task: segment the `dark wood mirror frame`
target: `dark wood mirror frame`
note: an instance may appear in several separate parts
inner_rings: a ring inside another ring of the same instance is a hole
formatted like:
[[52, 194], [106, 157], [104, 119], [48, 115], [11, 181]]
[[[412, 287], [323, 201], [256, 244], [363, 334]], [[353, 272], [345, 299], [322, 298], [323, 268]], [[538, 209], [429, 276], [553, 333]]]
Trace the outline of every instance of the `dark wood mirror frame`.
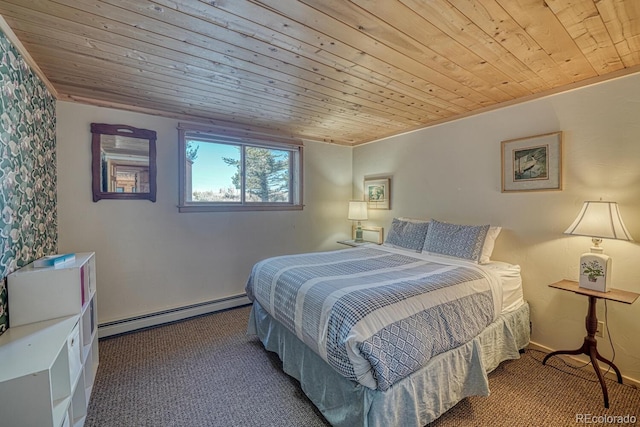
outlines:
[[[156, 201], [156, 132], [151, 130], [137, 128], [125, 125], [115, 125], [96, 123], [91, 123], [92, 141], [92, 181], [93, 201], [96, 202], [102, 199], [145, 200]], [[149, 173], [149, 192], [110, 192], [104, 191], [101, 187], [102, 166], [101, 161], [101, 147], [102, 135], [111, 135], [132, 138], [137, 138], [148, 141]]]

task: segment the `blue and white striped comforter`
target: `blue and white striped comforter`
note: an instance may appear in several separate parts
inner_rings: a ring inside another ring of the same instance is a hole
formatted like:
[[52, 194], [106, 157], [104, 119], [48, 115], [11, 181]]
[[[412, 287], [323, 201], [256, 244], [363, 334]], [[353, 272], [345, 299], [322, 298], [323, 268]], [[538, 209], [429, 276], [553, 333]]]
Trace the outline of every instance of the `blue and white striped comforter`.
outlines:
[[277, 257], [264, 260], [254, 266], [246, 288], [249, 299], [255, 301], [345, 377], [373, 389], [386, 390], [395, 382], [414, 372], [436, 355], [467, 342], [495, 320], [501, 310], [502, 295], [499, 281], [490, 271], [471, 263], [440, 258], [379, 246], [366, 246], [353, 249]]

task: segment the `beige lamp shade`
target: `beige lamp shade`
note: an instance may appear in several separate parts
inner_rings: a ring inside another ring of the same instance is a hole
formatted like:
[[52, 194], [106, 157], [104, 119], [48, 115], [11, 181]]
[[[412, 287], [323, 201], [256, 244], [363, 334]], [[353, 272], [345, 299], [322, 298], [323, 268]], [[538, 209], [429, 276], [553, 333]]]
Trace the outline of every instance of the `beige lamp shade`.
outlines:
[[595, 201], [586, 201], [576, 219], [563, 234], [587, 236], [589, 237], [602, 239], [603, 238], [633, 241], [633, 239], [623, 223], [619, 209], [616, 202]]
[[367, 220], [368, 218], [367, 206], [367, 202], [361, 201], [350, 201], [349, 204], [348, 219], [356, 221]]

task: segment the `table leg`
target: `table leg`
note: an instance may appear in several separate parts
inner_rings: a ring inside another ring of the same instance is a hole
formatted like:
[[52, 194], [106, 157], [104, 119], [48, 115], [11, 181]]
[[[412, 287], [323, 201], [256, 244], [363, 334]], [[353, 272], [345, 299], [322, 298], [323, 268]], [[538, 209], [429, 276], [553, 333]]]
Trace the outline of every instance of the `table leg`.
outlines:
[[548, 359], [554, 356], [559, 355], [565, 354], [568, 355], [575, 355], [584, 354], [584, 346], [580, 348], [575, 350], [561, 350], [552, 352], [546, 355], [543, 360], [542, 364], [545, 365]]
[[620, 371], [616, 365], [611, 361], [605, 358], [601, 355], [599, 353], [596, 348], [596, 358], [610, 366], [615, 371], [617, 378], [618, 383], [623, 384], [622, 376]]
[[609, 408], [608, 392], [604, 378], [598, 364], [598, 360], [602, 361], [613, 368], [617, 376], [618, 382], [622, 384], [622, 377], [620, 372], [616, 365], [612, 362], [600, 355], [597, 350], [597, 342], [595, 335], [597, 328], [596, 306], [597, 298], [589, 295], [589, 306], [587, 316], [585, 320], [585, 326], [587, 331], [587, 335], [584, 339], [583, 345], [579, 349], [573, 350], [563, 350], [551, 352], [545, 356], [542, 363], [545, 365], [548, 359], [554, 356], [563, 354], [570, 355], [576, 355], [583, 354], [588, 355], [597, 376], [602, 389], [605, 408]]
[[591, 346], [590, 349], [589, 354], [591, 362], [600, 383], [603, 395], [605, 408], [609, 408], [609, 404], [608, 393], [605, 381], [601, 371], [598, 364], [597, 357], [597, 350], [595, 346]]

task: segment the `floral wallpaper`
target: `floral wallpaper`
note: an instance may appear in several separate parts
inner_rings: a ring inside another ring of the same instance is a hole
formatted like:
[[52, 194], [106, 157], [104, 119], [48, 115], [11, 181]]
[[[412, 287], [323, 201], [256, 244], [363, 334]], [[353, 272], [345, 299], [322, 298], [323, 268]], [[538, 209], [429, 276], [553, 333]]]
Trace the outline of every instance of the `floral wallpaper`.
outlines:
[[41, 80], [33, 73], [20, 54], [0, 30], [0, 244], [1, 248], [0, 265], [0, 334], [8, 328], [6, 277], [11, 272], [46, 254], [56, 253], [57, 248], [56, 164], [55, 125], [55, 100]]

